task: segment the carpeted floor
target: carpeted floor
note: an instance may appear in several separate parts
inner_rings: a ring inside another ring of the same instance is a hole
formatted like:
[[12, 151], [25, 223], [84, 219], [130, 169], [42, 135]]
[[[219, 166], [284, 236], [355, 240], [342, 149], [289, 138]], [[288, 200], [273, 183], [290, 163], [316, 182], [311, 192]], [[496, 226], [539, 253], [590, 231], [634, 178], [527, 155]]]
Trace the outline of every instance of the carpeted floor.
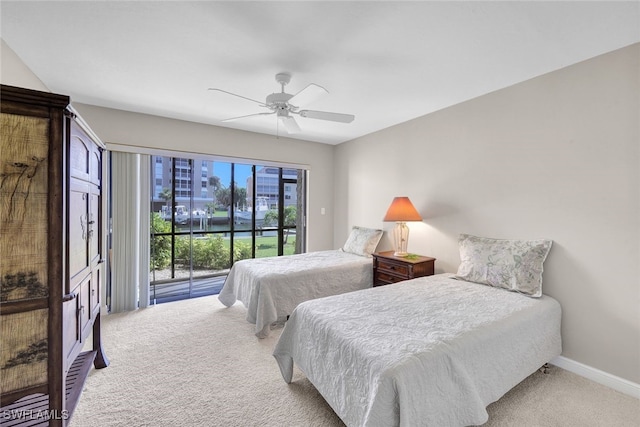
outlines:
[[[340, 426], [344, 425], [301, 372], [297, 370], [292, 384], [286, 385], [271, 353], [281, 330], [274, 330], [269, 338], [260, 341], [253, 335], [253, 326], [245, 320], [246, 310], [239, 304], [227, 309], [219, 303], [216, 295], [196, 299], [173, 302], [134, 312], [103, 316], [103, 343], [111, 364], [107, 369], [91, 371], [71, 422], [71, 427], [206, 426]], [[548, 375], [536, 372], [488, 408], [490, 419], [484, 426], [640, 426], [640, 401], [553, 366]]]

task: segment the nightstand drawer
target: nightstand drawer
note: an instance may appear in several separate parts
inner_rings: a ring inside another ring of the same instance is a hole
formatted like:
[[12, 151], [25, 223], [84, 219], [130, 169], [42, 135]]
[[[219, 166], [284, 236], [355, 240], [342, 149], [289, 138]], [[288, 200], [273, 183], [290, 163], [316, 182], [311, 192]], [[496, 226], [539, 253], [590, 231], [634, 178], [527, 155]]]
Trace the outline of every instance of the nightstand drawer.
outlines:
[[376, 282], [378, 285], [381, 284], [387, 284], [396, 283], [408, 279], [407, 277], [397, 276], [392, 275], [381, 271], [379, 269], [376, 275]]
[[380, 274], [385, 273], [391, 274], [407, 278], [410, 276], [410, 266], [406, 264], [395, 263], [388, 260], [378, 259], [377, 261], [378, 265], [377, 266]]

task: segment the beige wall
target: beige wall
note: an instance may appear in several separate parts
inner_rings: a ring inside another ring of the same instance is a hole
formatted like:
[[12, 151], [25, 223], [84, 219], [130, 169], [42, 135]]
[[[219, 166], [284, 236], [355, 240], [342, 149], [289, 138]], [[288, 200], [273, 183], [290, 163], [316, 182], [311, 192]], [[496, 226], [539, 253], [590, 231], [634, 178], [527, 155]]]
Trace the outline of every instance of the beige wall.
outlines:
[[42, 91], [50, 91], [43, 83], [22, 61], [12, 49], [6, 44], [4, 40], [0, 39], [0, 80], [2, 84]]
[[[545, 265], [544, 292], [559, 300], [563, 308], [563, 356], [636, 383], [640, 383], [640, 297], [639, 118], [640, 44], [628, 47], [340, 145], [335, 149], [335, 242], [342, 242], [353, 224], [392, 229], [393, 225], [381, 221], [393, 196], [408, 195], [424, 217], [423, 223], [410, 223], [409, 251], [437, 257], [436, 272], [455, 272], [459, 263], [457, 237], [461, 232], [491, 237], [520, 239], [549, 238], [555, 241]], [[391, 240], [386, 236], [381, 247], [390, 248]]]

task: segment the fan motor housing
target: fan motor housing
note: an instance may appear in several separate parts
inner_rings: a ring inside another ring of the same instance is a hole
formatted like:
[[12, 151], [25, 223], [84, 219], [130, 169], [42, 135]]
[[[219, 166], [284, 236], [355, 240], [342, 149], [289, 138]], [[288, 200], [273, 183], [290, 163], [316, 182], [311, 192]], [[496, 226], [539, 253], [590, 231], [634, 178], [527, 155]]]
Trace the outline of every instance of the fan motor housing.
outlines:
[[266, 103], [271, 109], [278, 108], [288, 108], [287, 101], [293, 97], [293, 95], [282, 92], [283, 93], [272, 93], [266, 97]]

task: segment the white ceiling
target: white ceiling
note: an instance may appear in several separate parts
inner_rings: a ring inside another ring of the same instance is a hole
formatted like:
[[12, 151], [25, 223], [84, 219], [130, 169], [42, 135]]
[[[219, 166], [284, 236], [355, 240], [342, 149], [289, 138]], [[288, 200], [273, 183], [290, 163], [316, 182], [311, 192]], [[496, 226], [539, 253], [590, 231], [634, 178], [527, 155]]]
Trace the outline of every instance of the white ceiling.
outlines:
[[306, 2], [139, 1], [43, 2], [1, 0], [1, 37], [51, 91], [72, 96], [72, 101], [275, 135], [277, 118], [264, 116], [221, 124], [222, 119], [265, 111], [252, 102], [206, 89], [215, 86], [262, 102], [269, 93], [281, 91], [273, 76], [285, 70], [294, 76], [285, 91], [294, 94], [312, 82], [325, 87], [330, 94], [306, 107], [310, 109], [353, 114], [357, 117], [350, 125], [296, 117], [304, 132], [291, 137], [331, 144], [337, 144], [640, 41], [640, 1], [532, 2], [451, 1], [447, 2], [343, 1]]

